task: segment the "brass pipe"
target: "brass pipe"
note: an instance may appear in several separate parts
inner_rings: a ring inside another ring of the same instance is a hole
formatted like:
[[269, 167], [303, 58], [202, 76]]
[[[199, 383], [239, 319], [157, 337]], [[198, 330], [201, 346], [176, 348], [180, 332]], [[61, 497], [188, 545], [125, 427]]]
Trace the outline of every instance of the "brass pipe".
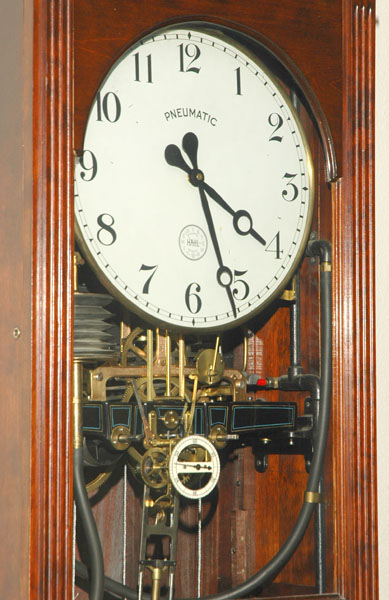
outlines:
[[73, 256], [73, 290], [75, 293], [78, 289], [78, 262], [76, 253], [74, 253]]
[[169, 334], [167, 330], [166, 332], [165, 343], [166, 365], [165, 364], [166, 372], [166, 389], [165, 394], [168, 398], [171, 394], [171, 370], [170, 372], [171, 366], [171, 339]]
[[154, 363], [156, 364], [160, 364], [161, 357], [160, 354], [160, 332], [158, 326], [155, 330], [155, 352]]
[[75, 360], [73, 363], [73, 423], [74, 427], [73, 434], [73, 439], [74, 449], [82, 448], [83, 444], [82, 402], [83, 398], [83, 367], [82, 362]]
[[217, 357], [219, 348], [220, 340], [220, 336], [217, 336], [215, 346], [213, 361], [212, 368], [212, 373], [215, 373]]
[[147, 360], [147, 401], [152, 401], [154, 396], [153, 375], [153, 332], [151, 329], [147, 329], [147, 342], [146, 346]]
[[75, 252], [73, 255], [73, 291], [76, 292], [78, 291], [78, 266], [85, 264], [84, 260], [79, 252]]
[[193, 385], [192, 400], [189, 419], [188, 425], [186, 433], [189, 434], [192, 432], [193, 423], [194, 419], [195, 409], [197, 397], [198, 383], [198, 375], [196, 374], [193, 379]]
[[154, 567], [152, 570], [152, 583], [151, 600], [160, 600], [160, 591], [161, 583], [162, 569], [159, 567]]
[[185, 397], [185, 376], [184, 372], [185, 364], [185, 345], [184, 340], [182, 334], [179, 335], [178, 350], [179, 354], [178, 355], [178, 367], [179, 389], [179, 396], [183, 398]]
[[243, 343], [243, 364], [242, 371], [246, 371], [247, 370], [248, 352], [248, 338], [247, 331], [244, 336]]

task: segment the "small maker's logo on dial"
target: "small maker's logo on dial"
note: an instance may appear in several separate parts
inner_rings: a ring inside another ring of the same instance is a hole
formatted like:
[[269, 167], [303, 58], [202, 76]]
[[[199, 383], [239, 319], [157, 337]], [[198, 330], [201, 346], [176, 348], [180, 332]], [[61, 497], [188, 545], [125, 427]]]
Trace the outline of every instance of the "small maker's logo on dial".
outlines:
[[207, 239], [206, 235], [202, 229], [195, 225], [188, 225], [182, 229], [179, 238], [179, 244], [181, 251], [185, 257], [191, 260], [199, 260], [205, 255], [207, 248]]

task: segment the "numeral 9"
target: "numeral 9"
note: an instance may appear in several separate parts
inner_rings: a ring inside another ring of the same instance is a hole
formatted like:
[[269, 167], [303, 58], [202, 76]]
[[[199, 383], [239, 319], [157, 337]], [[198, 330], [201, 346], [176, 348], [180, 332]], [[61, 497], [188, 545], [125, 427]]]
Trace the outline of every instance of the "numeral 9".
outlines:
[[84, 150], [82, 155], [79, 159], [80, 164], [83, 171], [81, 171], [81, 177], [84, 181], [88, 182], [93, 180], [97, 173], [97, 161], [95, 155], [89, 150]]

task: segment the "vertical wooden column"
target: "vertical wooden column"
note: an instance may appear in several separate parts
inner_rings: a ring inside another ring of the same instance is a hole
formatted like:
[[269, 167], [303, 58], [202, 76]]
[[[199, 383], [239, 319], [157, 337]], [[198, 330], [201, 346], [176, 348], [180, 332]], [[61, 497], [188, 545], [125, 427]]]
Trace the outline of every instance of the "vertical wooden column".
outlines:
[[0, 271], [1, 293], [0, 328], [1, 349], [0, 364], [1, 397], [0, 404], [0, 453], [1, 459], [0, 480], [1, 484], [0, 503], [0, 598], [28, 598], [29, 580], [30, 476], [30, 418], [31, 396], [31, 297], [30, 293], [31, 271], [30, 259], [31, 255], [32, 191], [31, 162], [32, 140], [32, 9], [28, 2], [21, 0], [3, 0], [0, 4], [0, 36], [1, 42], [0, 65], [1, 88], [0, 99]]
[[378, 599], [376, 508], [375, 382], [374, 299], [374, 190], [373, 186], [374, 68], [374, 35], [375, 23], [374, 2], [344, 0], [343, 42], [344, 46], [343, 69], [344, 86], [343, 97], [343, 131], [344, 135], [342, 177], [335, 187], [333, 220], [334, 226], [334, 257], [335, 271], [334, 304], [334, 459], [335, 545], [336, 549], [335, 562], [337, 591], [347, 599]]
[[71, 386], [72, 334], [71, 319], [72, 297], [72, 260], [73, 250], [72, 217], [73, 210], [72, 195], [72, 39], [71, 18], [72, 2], [68, 0], [37, 0], [34, 4], [34, 155], [33, 254], [32, 382], [31, 479], [31, 547], [30, 554], [31, 600], [64, 600], [71, 598], [72, 580], [72, 485]]

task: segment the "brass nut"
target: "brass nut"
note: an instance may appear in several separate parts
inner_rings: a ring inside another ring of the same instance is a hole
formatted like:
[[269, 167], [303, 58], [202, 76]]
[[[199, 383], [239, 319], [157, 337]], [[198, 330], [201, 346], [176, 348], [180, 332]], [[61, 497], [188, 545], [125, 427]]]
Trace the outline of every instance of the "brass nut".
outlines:
[[210, 432], [209, 439], [217, 449], [222, 449], [226, 446], [227, 442], [227, 433], [226, 429], [223, 425], [219, 424], [212, 427]]
[[179, 417], [176, 411], [172, 410], [168, 410], [165, 414], [163, 418], [165, 425], [169, 430], [173, 430], [174, 429], [179, 425], [180, 421]]
[[113, 428], [111, 434], [111, 441], [115, 449], [120, 451], [128, 449], [130, 442], [128, 438], [132, 437], [131, 436], [131, 431], [126, 427], [121, 425]]

